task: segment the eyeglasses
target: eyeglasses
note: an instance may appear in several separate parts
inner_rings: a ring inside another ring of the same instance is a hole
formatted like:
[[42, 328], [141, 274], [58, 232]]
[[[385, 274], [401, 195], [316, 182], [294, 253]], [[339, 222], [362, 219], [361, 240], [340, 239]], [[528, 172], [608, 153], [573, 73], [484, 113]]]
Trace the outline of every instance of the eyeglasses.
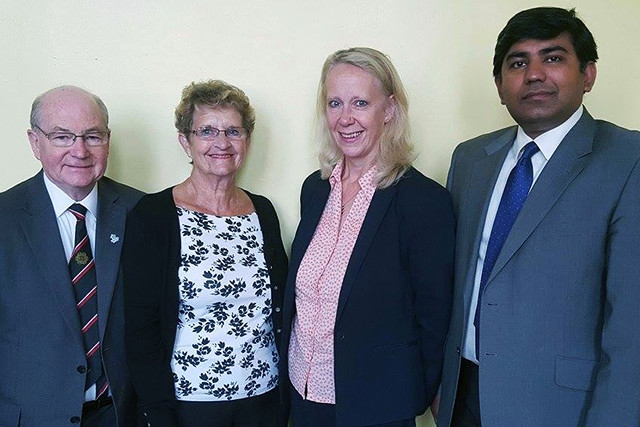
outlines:
[[212, 141], [221, 134], [219, 133], [224, 133], [227, 138], [231, 140], [238, 141], [244, 140], [248, 136], [248, 132], [245, 128], [241, 127], [232, 127], [225, 129], [218, 129], [210, 126], [206, 126], [195, 130], [191, 130], [191, 133], [194, 134], [201, 139], [207, 141]]
[[54, 131], [47, 133], [42, 130], [39, 126], [35, 125], [36, 128], [50, 141], [52, 145], [60, 147], [67, 147], [72, 146], [77, 138], [83, 139], [87, 146], [101, 146], [108, 143], [110, 136], [110, 131], [93, 131], [78, 135], [71, 132], [59, 131]]

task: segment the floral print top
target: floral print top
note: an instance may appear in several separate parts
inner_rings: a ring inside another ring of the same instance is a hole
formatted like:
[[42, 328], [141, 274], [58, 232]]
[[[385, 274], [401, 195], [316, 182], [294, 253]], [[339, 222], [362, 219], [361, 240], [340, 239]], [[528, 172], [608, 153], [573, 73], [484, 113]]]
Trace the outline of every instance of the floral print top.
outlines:
[[271, 295], [268, 271], [263, 252], [263, 238], [257, 214], [234, 216], [214, 216], [177, 207], [181, 233], [181, 265], [179, 271], [179, 318], [171, 365], [174, 378], [177, 399], [192, 401], [216, 401], [240, 399], [262, 394], [274, 388], [278, 382], [278, 358], [271, 316]]

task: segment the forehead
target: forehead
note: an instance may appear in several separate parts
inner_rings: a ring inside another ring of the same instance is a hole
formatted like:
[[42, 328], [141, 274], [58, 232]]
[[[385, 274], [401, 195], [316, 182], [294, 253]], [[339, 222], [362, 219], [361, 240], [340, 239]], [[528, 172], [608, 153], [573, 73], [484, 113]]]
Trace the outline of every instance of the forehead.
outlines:
[[329, 97], [332, 93], [339, 92], [345, 92], [366, 90], [382, 92], [381, 84], [377, 77], [368, 71], [352, 64], [338, 64], [329, 71], [325, 83], [326, 90]]
[[571, 34], [564, 32], [554, 38], [542, 40], [538, 39], [522, 39], [512, 45], [507, 52], [504, 59], [515, 56], [525, 56], [542, 55], [555, 50], [563, 50], [570, 54], [575, 54], [575, 50], [573, 46]]
[[86, 93], [72, 90], [66, 91], [62, 90], [45, 95], [42, 99], [40, 105], [40, 112], [41, 124], [47, 126], [56, 126], [61, 128], [70, 129], [83, 128], [79, 130], [95, 127], [106, 127], [104, 113], [93, 97]]
[[200, 125], [222, 123], [229, 125], [240, 126], [242, 125], [242, 116], [235, 108], [231, 106], [213, 107], [205, 105], [195, 105], [192, 121], [194, 125], [198, 124]]

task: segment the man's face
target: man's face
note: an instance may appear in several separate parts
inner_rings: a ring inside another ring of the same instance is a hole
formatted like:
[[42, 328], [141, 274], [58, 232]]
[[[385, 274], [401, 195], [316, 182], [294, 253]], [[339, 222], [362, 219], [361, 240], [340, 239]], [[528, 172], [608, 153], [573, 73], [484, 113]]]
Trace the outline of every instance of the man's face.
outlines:
[[82, 138], [76, 138], [75, 142], [69, 147], [54, 146], [42, 132], [49, 133], [55, 131], [70, 132], [79, 135], [89, 132], [107, 132], [107, 124], [100, 108], [92, 97], [85, 92], [72, 88], [61, 88], [45, 95], [41, 101], [38, 129], [29, 129], [28, 135], [33, 153], [40, 162], [47, 177], [68, 195], [75, 200], [81, 200], [91, 191], [96, 181], [102, 177], [106, 169], [109, 145], [88, 146]]
[[524, 39], [512, 45], [505, 56], [501, 70], [501, 76], [496, 77], [495, 82], [502, 104], [506, 106], [511, 115], [529, 137], [534, 138], [566, 121], [581, 105], [584, 93], [589, 92], [593, 86], [597, 74], [595, 63], [589, 62], [584, 72], [580, 72], [580, 63], [573, 46], [570, 33], [563, 33], [556, 37], [548, 40]]

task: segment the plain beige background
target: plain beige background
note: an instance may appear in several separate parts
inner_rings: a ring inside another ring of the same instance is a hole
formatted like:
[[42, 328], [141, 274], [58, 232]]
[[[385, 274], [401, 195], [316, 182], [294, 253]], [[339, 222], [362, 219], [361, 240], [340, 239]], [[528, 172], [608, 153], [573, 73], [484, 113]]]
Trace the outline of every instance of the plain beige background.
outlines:
[[[246, 189], [269, 196], [281, 217], [285, 246], [290, 244], [298, 219], [298, 196], [302, 179], [316, 168], [316, 146], [313, 140], [314, 103], [320, 68], [327, 55], [338, 49], [355, 46], [371, 46], [388, 54], [402, 77], [410, 99], [410, 116], [417, 153], [416, 167], [443, 184], [452, 151], [458, 142], [513, 123], [498, 101], [490, 70], [495, 38], [511, 16], [521, 9], [549, 4], [522, 0], [317, 0], [259, 0], [107, 1], [72, 0], [3, 1], [0, 19], [0, 73], [2, 152], [0, 159], [0, 192], [33, 175], [40, 169], [29, 148], [26, 132], [31, 102], [36, 95], [61, 84], [76, 84], [100, 95], [110, 109], [112, 137], [108, 176], [152, 193], [183, 180], [190, 171], [188, 160], [178, 145], [172, 114], [184, 86], [190, 82], [218, 77], [245, 90], [257, 112], [257, 123], [249, 158], [239, 181]], [[598, 78], [593, 92], [586, 97], [585, 105], [593, 115], [630, 128], [640, 128], [640, 61], [637, 24], [640, 20], [640, 4], [637, 0], [556, 1], [554, 5], [576, 8], [599, 44]], [[432, 426], [426, 415], [419, 425]]]

